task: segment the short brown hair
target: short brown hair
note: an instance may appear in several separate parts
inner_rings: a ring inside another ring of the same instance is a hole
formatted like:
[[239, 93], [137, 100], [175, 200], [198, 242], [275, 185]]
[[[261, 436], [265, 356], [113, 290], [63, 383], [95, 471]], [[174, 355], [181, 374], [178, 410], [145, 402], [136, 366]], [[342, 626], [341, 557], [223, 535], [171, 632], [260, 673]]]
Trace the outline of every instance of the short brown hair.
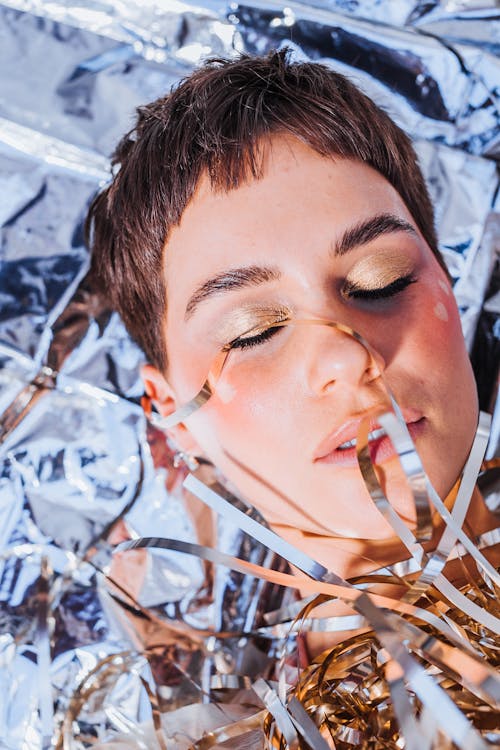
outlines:
[[432, 205], [410, 140], [389, 116], [344, 76], [321, 64], [291, 60], [287, 49], [264, 57], [241, 56], [237, 59], [212, 59], [181, 82], [168, 95], [138, 109], [136, 126], [120, 141], [113, 156], [113, 166], [120, 165], [110, 185], [93, 200], [87, 221], [87, 235], [91, 234], [92, 256], [91, 273], [122, 317], [130, 333], [154, 365], [164, 372], [168, 366], [163, 324], [167, 304], [162, 252], [171, 227], [178, 222], [203, 173], [208, 173], [213, 189], [230, 191], [249, 178], [258, 178], [262, 172], [259, 143], [278, 133], [295, 136], [321, 155], [349, 158], [367, 163], [384, 176], [399, 193], [428, 244], [444, 268], [437, 246]]

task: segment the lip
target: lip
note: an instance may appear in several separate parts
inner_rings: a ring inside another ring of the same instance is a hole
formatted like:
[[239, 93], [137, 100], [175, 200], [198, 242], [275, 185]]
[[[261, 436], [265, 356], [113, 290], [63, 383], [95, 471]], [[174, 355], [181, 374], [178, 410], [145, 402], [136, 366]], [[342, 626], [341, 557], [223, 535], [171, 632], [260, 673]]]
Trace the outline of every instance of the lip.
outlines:
[[[347, 421], [323, 440], [315, 452], [313, 459], [314, 463], [327, 464], [333, 464], [345, 466], [358, 466], [356, 447], [339, 450], [339, 446], [348, 441], [355, 439], [361, 422], [363, 418], [355, 418]], [[369, 442], [370, 458], [375, 463], [381, 463], [396, 455], [391, 440], [386, 434]], [[420, 436], [425, 428], [426, 420], [422, 413], [414, 409], [408, 408], [401, 411], [413, 441]], [[369, 432], [380, 429], [380, 425], [375, 417], [369, 421]]]

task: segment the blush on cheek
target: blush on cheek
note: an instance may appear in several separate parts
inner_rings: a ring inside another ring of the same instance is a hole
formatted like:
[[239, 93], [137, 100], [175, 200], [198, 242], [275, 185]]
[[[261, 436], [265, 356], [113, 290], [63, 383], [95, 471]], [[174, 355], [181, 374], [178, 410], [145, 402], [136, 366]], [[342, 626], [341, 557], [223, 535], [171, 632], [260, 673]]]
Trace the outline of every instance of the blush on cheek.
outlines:
[[[448, 368], [450, 361], [458, 362], [462, 360], [465, 351], [465, 345], [459, 313], [453, 295], [448, 299], [439, 295], [430, 298], [425, 306], [422, 306], [421, 315], [422, 326], [420, 330], [424, 335], [422, 343], [422, 356], [429, 356], [437, 369]], [[452, 372], [448, 376], [452, 378]]]
[[444, 356], [444, 352], [457, 351], [463, 339], [458, 312], [454, 312], [453, 301], [444, 300], [431, 296], [421, 307], [419, 313], [418, 336], [421, 348], [420, 353], [422, 357], [429, 356], [436, 359], [436, 353], [441, 352]]

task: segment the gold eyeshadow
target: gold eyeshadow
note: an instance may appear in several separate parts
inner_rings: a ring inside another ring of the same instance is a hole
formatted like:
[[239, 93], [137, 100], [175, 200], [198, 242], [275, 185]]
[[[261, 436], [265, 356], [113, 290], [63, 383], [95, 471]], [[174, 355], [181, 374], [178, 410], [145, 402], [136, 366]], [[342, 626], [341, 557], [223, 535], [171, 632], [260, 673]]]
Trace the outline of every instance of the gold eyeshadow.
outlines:
[[[395, 250], [380, 250], [375, 254], [371, 254], [360, 259], [349, 271], [343, 283], [341, 294], [347, 297], [358, 289], [366, 291], [382, 289], [399, 279], [413, 273], [415, 269], [415, 259]], [[272, 304], [250, 304], [235, 308], [218, 320], [213, 329], [214, 342], [221, 348], [246, 333], [260, 327], [264, 328], [277, 322], [294, 318], [294, 312], [288, 305]]]
[[279, 306], [266, 306], [258, 307], [252, 306], [235, 309], [216, 326], [215, 334], [217, 340], [220, 345], [224, 345], [247, 332], [262, 326], [263, 328], [277, 322], [289, 319], [293, 317], [291, 309], [281, 305]]
[[414, 272], [415, 268], [414, 259], [399, 252], [389, 251], [379, 251], [375, 254], [371, 254], [359, 260], [350, 270], [345, 280], [342, 290], [344, 296], [357, 289], [366, 290], [373, 290], [382, 289], [398, 279]]

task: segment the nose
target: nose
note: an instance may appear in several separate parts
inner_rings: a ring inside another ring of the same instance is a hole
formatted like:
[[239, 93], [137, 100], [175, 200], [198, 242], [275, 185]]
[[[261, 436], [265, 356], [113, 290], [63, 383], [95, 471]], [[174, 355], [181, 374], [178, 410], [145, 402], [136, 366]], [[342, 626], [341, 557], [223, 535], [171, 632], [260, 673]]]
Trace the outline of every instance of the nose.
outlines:
[[369, 350], [360, 339], [342, 330], [331, 328], [309, 332], [311, 355], [309, 370], [309, 384], [312, 391], [317, 395], [321, 395], [335, 389], [341, 384], [356, 388], [366, 385], [380, 377], [385, 366], [382, 356], [376, 352]]

